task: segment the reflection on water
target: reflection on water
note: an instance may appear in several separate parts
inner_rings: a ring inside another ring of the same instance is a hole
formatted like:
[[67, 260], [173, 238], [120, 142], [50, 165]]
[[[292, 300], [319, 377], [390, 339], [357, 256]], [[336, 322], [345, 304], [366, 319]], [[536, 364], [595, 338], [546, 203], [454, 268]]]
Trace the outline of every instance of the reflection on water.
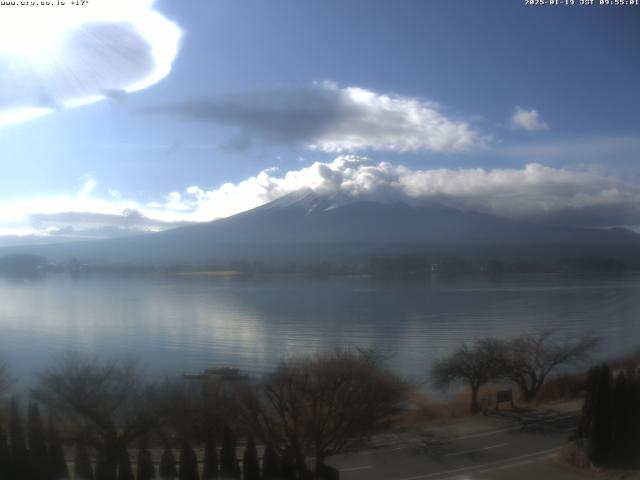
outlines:
[[540, 275], [505, 277], [491, 280], [484, 278], [373, 279], [364, 277], [308, 278], [225, 278], [203, 279], [84, 277], [51, 276], [33, 281], [0, 280], [0, 357], [9, 362], [15, 375], [28, 379], [31, 373], [46, 367], [57, 352], [73, 350], [105, 357], [135, 357], [150, 374], [202, 369], [215, 364], [231, 364], [255, 372], [266, 371], [284, 356], [342, 345], [376, 346], [394, 354], [393, 367], [417, 380], [424, 379], [432, 360], [479, 336], [510, 336], [531, 328], [556, 328], [568, 334], [594, 333], [605, 337], [602, 355], [624, 352], [640, 345], [640, 276], [589, 276], [571, 277]]

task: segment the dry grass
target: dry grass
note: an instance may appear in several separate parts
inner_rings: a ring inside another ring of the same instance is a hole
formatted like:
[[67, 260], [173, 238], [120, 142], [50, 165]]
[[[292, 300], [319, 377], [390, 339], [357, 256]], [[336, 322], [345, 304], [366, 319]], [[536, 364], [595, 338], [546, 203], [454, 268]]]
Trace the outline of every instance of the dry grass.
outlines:
[[581, 399], [585, 397], [587, 386], [587, 375], [585, 371], [584, 373], [566, 374], [555, 376], [548, 379], [539, 391], [535, 402], [538, 404], [546, 404]]
[[628, 370], [634, 370], [640, 367], [640, 347], [636, 352], [619, 357], [607, 362], [612, 369], [615, 370], [625, 371]]
[[557, 460], [561, 463], [582, 470], [589, 470], [592, 468], [591, 463], [583, 449], [578, 447], [575, 443], [570, 443], [561, 448], [557, 455]]
[[[412, 426], [436, 420], [459, 418], [471, 415], [470, 407], [471, 403], [471, 393], [465, 390], [460, 392], [450, 399], [446, 401], [440, 402], [435, 401], [426, 394], [414, 393], [410, 400], [414, 408], [404, 414], [400, 422], [402, 426]], [[490, 408], [495, 408], [496, 386], [489, 385], [481, 388], [479, 396], [479, 402], [481, 409]], [[500, 407], [506, 409], [511, 408], [506, 405]]]
[[[471, 395], [468, 389], [464, 389], [451, 398], [445, 401], [437, 401], [425, 393], [413, 393], [410, 399], [413, 408], [406, 412], [400, 419], [400, 424], [407, 427], [433, 421], [459, 418], [470, 416]], [[568, 374], [550, 378], [540, 391], [532, 407], [583, 399], [586, 387], [586, 373]], [[495, 385], [487, 385], [480, 388], [479, 401], [481, 409], [492, 410], [496, 408], [496, 393], [498, 389]], [[525, 406], [522, 400], [518, 399], [517, 391], [514, 391], [514, 402], [517, 408]], [[511, 411], [511, 407], [507, 402], [500, 404], [500, 411]]]
[[640, 480], [640, 472], [636, 471], [626, 471], [612, 472], [608, 471], [603, 473], [602, 478], [608, 480]]
[[636, 470], [629, 470], [605, 468], [603, 469], [595, 467], [591, 464], [583, 448], [575, 443], [571, 443], [561, 448], [557, 455], [556, 460], [560, 463], [578, 470], [587, 478], [603, 480], [640, 480], [640, 471]]

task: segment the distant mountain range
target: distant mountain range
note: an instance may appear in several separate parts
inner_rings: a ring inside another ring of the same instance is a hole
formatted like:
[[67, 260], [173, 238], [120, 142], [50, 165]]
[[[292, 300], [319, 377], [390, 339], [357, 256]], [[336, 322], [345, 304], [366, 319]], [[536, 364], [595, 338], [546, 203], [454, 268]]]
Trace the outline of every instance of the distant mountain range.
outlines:
[[55, 261], [74, 257], [84, 261], [159, 263], [184, 262], [188, 263], [227, 262], [235, 259], [268, 263], [339, 261], [355, 261], [376, 256], [414, 254], [436, 259], [451, 256], [472, 259], [544, 259], [571, 256], [608, 256], [640, 258], [640, 236], [626, 229], [602, 230], [542, 225], [506, 219], [476, 212], [469, 212], [434, 204], [416, 205], [356, 200], [342, 196], [326, 196], [305, 189], [252, 210], [208, 223], [186, 226], [162, 232], [105, 240], [85, 241], [54, 245], [38, 245], [0, 249], [0, 256], [12, 253], [25, 253], [41, 255]]

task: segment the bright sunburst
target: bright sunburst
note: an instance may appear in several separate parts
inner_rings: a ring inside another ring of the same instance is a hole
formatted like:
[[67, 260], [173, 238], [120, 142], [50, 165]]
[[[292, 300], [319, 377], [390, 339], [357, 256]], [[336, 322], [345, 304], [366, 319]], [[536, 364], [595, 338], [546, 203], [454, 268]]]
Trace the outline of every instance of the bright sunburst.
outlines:
[[85, 5], [72, 5], [68, 0], [64, 5], [36, 6], [5, 6], [0, 17], [0, 126], [19, 122], [41, 116], [61, 108], [72, 108], [104, 99], [111, 92], [129, 93], [149, 87], [168, 75], [177, 53], [182, 32], [178, 26], [154, 10], [152, 0], [93, 0]]

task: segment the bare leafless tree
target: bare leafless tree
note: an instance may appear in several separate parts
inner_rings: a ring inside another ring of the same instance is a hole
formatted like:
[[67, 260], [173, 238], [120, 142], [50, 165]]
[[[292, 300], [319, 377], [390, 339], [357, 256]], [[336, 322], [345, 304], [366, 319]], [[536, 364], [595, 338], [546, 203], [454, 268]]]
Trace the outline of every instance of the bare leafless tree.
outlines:
[[115, 480], [116, 467], [125, 449], [130, 442], [156, 428], [163, 418], [162, 414], [151, 400], [150, 387], [146, 386], [139, 375], [134, 363], [123, 361], [101, 362], [75, 355], [65, 355], [52, 367], [39, 375], [39, 385], [33, 391], [33, 396], [64, 418], [75, 430], [76, 436], [84, 443], [97, 449], [101, 457], [100, 468], [104, 469], [100, 476], [108, 480]]
[[432, 368], [431, 375], [436, 388], [445, 389], [455, 383], [466, 383], [471, 391], [471, 411], [477, 413], [480, 409], [478, 398], [479, 390], [481, 386], [504, 375], [507, 358], [505, 345], [503, 341], [491, 338], [478, 339], [473, 345], [464, 345], [449, 356], [436, 362]]
[[237, 390], [242, 388], [242, 382], [236, 382], [212, 379], [196, 380], [189, 380], [181, 378], [167, 377], [154, 388], [153, 392], [155, 407], [166, 413], [166, 433], [177, 434], [180, 439], [189, 438], [193, 441], [204, 441], [208, 433], [212, 431], [221, 432], [225, 423], [232, 424], [237, 431], [243, 410], [242, 406], [238, 400], [241, 395]]
[[587, 360], [600, 343], [600, 339], [592, 336], [583, 336], [573, 339], [556, 335], [552, 330], [528, 333], [510, 340], [507, 344], [507, 350], [508, 358], [505, 376], [517, 385], [524, 400], [529, 401], [533, 400], [551, 372], [561, 366], [574, 365]]
[[10, 388], [13, 381], [12, 377], [11, 377], [9, 369], [6, 363], [0, 361], [0, 398], [7, 394]]
[[379, 357], [372, 352], [365, 351], [338, 350], [330, 353], [292, 358], [284, 362], [270, 375], [248, 392], [245, 398], [249, 423], [263, 439], [293, 455], [296, 468], [301, 475], [306, 469], [306, 458], [310, 456], [315, 460], [316, 470], [328, 456], [347, 450], [358, 442], [388, 427], [402, 407], [408, 393], [408, 385], [396, 375], [384, 368]]

